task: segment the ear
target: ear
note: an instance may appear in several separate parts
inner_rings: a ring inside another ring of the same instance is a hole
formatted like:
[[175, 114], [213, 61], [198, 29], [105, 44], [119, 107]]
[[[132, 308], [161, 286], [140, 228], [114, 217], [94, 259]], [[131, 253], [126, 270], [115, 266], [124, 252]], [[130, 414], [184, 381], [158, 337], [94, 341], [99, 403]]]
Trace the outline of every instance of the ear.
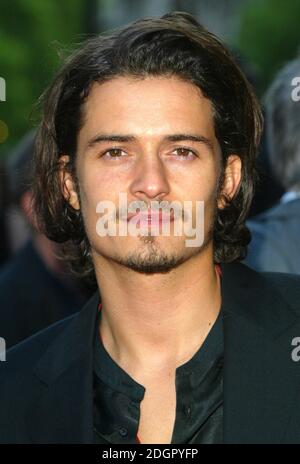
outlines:
[[232, 199], [237, 191], [240, 184], [241, 178], [242, 163], [241, 158], [237, 155], [230, 155], [228, 158], [225, 170], [223, 184], [221, 190], [220, 197], [218, 200], [218, 208], [223, 209], [225, 205], [225, 198], [228, 200]]
[[80, 206], [78, 195], [75, 188], [75, 184], [70, 173], [66, 167], [71, 158], [67, 155], [62, 155], [59, 160], [60, 162], [60, 176], [61, 186], [64, 197], [68, 202], [74, 209], [79, 210]]

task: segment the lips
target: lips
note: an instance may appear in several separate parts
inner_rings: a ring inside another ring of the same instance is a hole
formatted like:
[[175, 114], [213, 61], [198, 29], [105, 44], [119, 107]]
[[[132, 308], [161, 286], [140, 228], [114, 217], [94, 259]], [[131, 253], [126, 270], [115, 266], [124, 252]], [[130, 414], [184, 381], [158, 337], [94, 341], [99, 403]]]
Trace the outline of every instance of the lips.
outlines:
[[137, 225], [139, 223], [141, 226], [158, 225], [165, 223], [173, 222], [174, 220], [174, 215], [173, 210], [166, 212], [159, 210], [160, 211], [155, 211], [147, 210], [149, 211], [144, 211], [133, 213], [128, 214], [127, 218], [127, 222], [129, 222], [134, 217], [134, 221]]

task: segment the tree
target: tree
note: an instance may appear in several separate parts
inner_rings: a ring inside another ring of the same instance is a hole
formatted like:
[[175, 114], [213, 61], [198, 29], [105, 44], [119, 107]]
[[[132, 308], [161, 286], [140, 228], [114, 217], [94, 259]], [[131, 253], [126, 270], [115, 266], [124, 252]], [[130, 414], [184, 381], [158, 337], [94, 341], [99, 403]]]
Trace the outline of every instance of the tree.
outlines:
[[7, 152], [32, 125], [30, 121], [30, 116], [34, 103], [50, 81], [59, 63], [59, 56], [58, 51], [63, 45], [72, 48], [72, 44], [82, 40], [86, 17], [85, 0], [2, 0], [0, 10], [0, 76], [6, 80], [6, 102], [0, 102], [0, 119], [8, 125], [9, 135], [5, 143], [0, 144], [0, 155]]
[[245, 57], [256, 66], [261, 81], [260, 92], [264, 91], [273, 78], [276, 71], [288, 61], [294, 58], [299, 50], [300, 42], [300, 30], [299, 26], [300, 12], [300, 0], [251, 0], [242, 13], [240, 33], [238, 43], [238, 45]]

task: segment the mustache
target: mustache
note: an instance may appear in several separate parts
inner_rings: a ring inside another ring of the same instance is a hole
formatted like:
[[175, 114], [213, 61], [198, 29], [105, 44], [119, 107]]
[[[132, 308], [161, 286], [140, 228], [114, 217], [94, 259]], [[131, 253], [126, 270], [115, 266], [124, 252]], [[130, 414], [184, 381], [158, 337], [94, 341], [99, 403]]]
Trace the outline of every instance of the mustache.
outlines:
[[177, 206], [170, 203], [166, 201], [157, 202], [154, 204], [148, 203], [141, 201], [137, 200], [133, 201], [129, 204], [129, 207], [119, 208], [116, 211], [116, 217], [118, 220], [123, 218], [127, 218], [130, 213], [147, 212], [147, 211], [152, 212], [161, 211], [162, 213], [169, 214], [173, 212], [174, 216], [174, 220], [180, 218], [184, 221], [188, 220], [190, 216], [188, 210]]

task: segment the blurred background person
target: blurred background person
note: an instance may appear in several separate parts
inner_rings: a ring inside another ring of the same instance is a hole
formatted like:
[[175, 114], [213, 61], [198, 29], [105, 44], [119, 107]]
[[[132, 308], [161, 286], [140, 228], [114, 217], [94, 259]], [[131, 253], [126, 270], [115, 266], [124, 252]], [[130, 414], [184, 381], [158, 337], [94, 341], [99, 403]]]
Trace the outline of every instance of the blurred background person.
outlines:
[[[284, 192], [284, 189], [274, 176], [270, 167], [269, 152], [265, 129], [264, 128], [258, 153], [257, 160], [257, 171], [259, 175], [257, 182], [254, 196], [249, 213], [249, 217], [254, 216], [260, 213], [274, 205]], [[247, 78], [253, 87], [256, 95], [261, 87], [261, 76], [259, 76], [255, 67], [249, 60], [247, 60], [240, 50], [234, 47], [231, 47], [231, 52]]]
[[92, 293], [92, 290], [70, 276], [62, 260], [58, 258], [60, 245], [50, 241], [47, 237], [36, 230], [34, 217], [31, 206], [32, 193], [30, 188], [31, 176], [31, 165], [34, 147], [34, 130], [23, 138], [13, 152], [7, 158], [7, 162], [5, 166], [7, 191], [8, 198], [5, 213], [6, 229], [9, 235], [12, 257], [0, 270], [0, 323], [1, 337], [5, 338], [7, 348], [21, 341], [51, 324], [79, 310]]
[[275, 205], [262, 213], [248, 220], [248, 225], [251, 231], [252, 237], [245, 263], [257, 270], [285, 272], [300, 274], [300, 249], [299, 245], [300, 233], [300, 102], [294, 97], [295, 89], [293, 79], [300, 76], [300, 55], [296, 59], [286, 64], [278, 74], [267, 92], [265, 100], [266, 124], [266, 133], [271, 169], [275, 178], [281, 183], [284, 193]]

